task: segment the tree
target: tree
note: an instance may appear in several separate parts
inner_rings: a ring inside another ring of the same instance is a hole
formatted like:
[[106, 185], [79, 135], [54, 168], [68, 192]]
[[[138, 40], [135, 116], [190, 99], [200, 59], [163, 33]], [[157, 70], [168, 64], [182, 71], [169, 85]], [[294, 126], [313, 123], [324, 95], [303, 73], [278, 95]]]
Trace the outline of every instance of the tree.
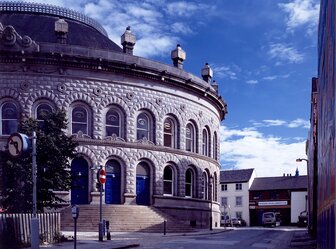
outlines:
[[[69, 190], [71, 182], [70, 165], [70, 160], [75, 157], [75, 149], [77, 144], [72, 138], [67, 136], [63, 130], [67, 128], [66, 114], [64, 110], [57, 110], [53, 113], [46, 115], [42, 123], [30, 118], [23, 120], [20, 124], [19, 132], [31, 136], [33, 131], [36, 131], [37, 137], [37, 141], [36, 145], [37, 155], [36, 159], [37, 165], [37, 209], [42, 212], [44, 207], [50, 208], [55, 207], [64, 200], [58, 198], [52, 190]], [[0, 206], [7, 208], [9, 212], [32, 212], [32, 190], [33, 186], [32, 177], [32, 151], [19, 158], [13, 158], [6, 152], [0, 152], [0, 169], [1, 193]]]

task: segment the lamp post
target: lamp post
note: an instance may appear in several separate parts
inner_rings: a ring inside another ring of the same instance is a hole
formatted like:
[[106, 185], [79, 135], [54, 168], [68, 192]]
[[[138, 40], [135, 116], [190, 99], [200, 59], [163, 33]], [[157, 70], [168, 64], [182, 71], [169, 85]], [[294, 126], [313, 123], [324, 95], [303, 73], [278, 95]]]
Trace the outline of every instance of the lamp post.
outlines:
[[210, 176], [210, 183], [209, 181], [210, 185], [210, 208], [209, 223], [209, 228], [211, 232], [213, 228], [212, 227], [212, 208], [213, 192], [213, 176]]
[[[308, 197], [310, 197], [309, 179], [308, 164], [308, 159], [301, 158], [297, 158], [296, 161], [296, 162], [300, 162], [304, 161], [306, 162], [307, 172], [307, 181], [308, 179], [307, 187]], [[310, 213], [308, 209], [309, 209], [308, 201], [306, 197], [306, 199], [305, 208], [308, 214], [309, 213]], [[310, 230], [310, 219], [311, 219], [310, 215], [308, 215], [308, 227]]]

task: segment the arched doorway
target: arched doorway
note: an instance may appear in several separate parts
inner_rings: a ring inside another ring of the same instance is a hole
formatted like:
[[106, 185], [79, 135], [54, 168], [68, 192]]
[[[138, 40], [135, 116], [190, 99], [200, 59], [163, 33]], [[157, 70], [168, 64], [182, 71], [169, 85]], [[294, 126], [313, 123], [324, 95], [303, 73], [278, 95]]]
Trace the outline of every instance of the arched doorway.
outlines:
[[116, 160], [109, 160], [106, 164], [105, 166], [106, 172], [105, 195], [105, 203], [108, 204], [121, 204], [121, 170], [120, 163]]
[[71, 203], [72, 205], [77, 204], [88, 204], [88, 162], [82, 157], [78, 157], [80, 158], [75, 158], [71, 163], [71, 180], [72, 178], [71, 185]]
[[144, 162], [142, 162], [137, 165], [136, 172], [136, 201], [137, 205], [149, 205], [150, 203], [150, 172], [148, 164]]

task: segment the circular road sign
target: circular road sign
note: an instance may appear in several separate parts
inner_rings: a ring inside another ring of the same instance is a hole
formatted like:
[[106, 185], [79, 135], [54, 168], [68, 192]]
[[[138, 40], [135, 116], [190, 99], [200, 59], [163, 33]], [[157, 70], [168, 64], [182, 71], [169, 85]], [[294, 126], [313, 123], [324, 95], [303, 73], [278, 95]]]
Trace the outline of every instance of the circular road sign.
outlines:
[[13, 157], [18, 157], [28, 150], [29, 146], [29, 139], [27, 135], [19, 133], [13, 133], [8, 139], [8, 150], [9, 154]]
[[100, 169], [98, 173], [98, 181], [102, 184], [104, 184], [106, 181], [106, 173], [104, 169]]

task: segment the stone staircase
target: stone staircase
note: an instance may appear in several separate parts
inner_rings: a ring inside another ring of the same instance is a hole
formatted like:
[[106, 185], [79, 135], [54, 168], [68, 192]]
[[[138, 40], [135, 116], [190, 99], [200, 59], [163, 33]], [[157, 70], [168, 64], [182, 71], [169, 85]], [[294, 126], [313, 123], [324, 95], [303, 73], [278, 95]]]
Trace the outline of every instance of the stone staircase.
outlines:
[[[173, 233], [190, 232], [195, 231], [191, 226], [183, 223], [179, 220], [153, 207], [136, 205], [103, 205], [102, 209], [103, 213], [102, 217], [110, 222], [110, 231], [113, 232], [131, 231], [146, 232], [152, 232], [163, 233], [164, 225], [164, 220], [166, 220], [166, 233]], [[77, 231], [86, 232], [91, 231], [98, 231], [99, 219], [99, 205], [94, 205], [78, 205], [79, 209], [79, 216], [77, 222]], [[74, 231], [74, 222], [71, 213], [71, 207], [66, 207], [61, 212], [61, 231]]]

